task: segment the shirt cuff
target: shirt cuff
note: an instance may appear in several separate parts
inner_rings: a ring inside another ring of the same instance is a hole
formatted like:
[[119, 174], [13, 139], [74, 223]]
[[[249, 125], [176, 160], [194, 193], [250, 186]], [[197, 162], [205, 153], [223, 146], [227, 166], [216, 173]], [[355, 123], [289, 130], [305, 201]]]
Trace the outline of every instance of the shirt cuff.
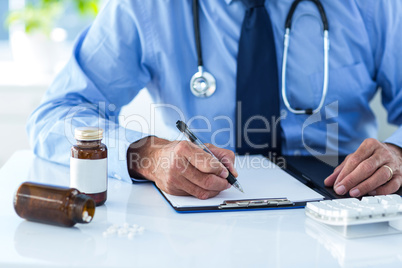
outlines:
[[399, 127], [389, 138], [384, 141], [386, 143], [394, 144], [395, 145], [401, 148], [402, 148], [402, 127]]
[[127, 164], [127, 151], [131, 143], [139, 140], [149, 135], [148, 134], [139, 132], [121, 127], [117, 127], [108, 131], [103, 140], [108, 149], [108, 176], [122, 181], [127, 182], [138, 181], [145, 182], [149, 180], [132, 179], [129, 174]]

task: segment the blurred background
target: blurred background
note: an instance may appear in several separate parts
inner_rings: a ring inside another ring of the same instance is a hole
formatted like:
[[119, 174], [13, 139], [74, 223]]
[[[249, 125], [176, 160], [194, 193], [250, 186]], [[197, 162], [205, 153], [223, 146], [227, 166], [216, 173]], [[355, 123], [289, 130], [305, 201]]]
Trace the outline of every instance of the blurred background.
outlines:
[[103, 0], [0, 0], [0, 139], [1, 143], [0, 154], [0, 168], [16, 149], [17, 150], [29, 148], [25, 127], [26, 121], [29, 115], [39, 104], [42, 96], [57, 72], [61, 69], [68, 59], [72, 49], [73, 42], [79, 32], [90, 24], [103, 5]]
[[[70, 56], [75, 38], [84, 28], [89, 26], [107, 0], [0, 0], [0, 142], [0, 168], [16, 150], [29, 149], [28, 141], [25, 129], [26, 120], [30, 114], [39, 104], [42, 96], [58, 71], [62, 68]], [[149, 104], [151, 100], [147, 92], [143, 90], [137, 98], [122, 111], [123, 116], [146, 111], [145, 117], [149, 117]], [[380, 103], [380, 98], [378, 94], [371, 104], [377, 114], [380, 127], [379, 139], [383, 140], [391, 134], [396, 128], [386, 123], [386, 114]]]

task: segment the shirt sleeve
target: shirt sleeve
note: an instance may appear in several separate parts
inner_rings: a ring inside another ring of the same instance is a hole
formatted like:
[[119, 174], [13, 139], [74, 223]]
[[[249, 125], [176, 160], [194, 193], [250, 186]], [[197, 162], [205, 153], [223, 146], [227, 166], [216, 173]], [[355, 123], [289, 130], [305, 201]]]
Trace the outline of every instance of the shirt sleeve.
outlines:
[[402, 22], [401, 18], [402, 8], [402, 2], [389, 0], [372, 0], [365, 3], [368, 9], [367, 17], [370, 21], [369, 32], [371, 36], [371, 41], [373, 48], [373, 53], [376, 69], [376, 80], [378, 85], [382, 90], [382, 102], [388, 113], [388, 122], [399, 127], [385, 142], [394, 144], [402, 148], [402, 56], [402, 52], [401, 48], [402, 40]]
[[[74, 134], [74, 128], [82, 126], [96, 126], [104, 129], [104, 137], [102, 142], [108, 146], [108, 176], [127, 181], [131, 181], [128, 173], [126, 156], [128, 147], [131, 143], [148, 135], [145, 128], [144, 133], [131, 130], [119, 125], [118, 119], [121, 108], [132, 100], [141, 89], [147, 85], [151, 78], [152, 53], [144, 45], [147, 41], [146, 31], [142, 30], [138, 25], [146, 25], [141, 16], [141, 1], [136, 1], [140, 7], [134, 9], [130, 5], [130, 1], [121, 1], [113, 0], [108, 2], [91, 26], [83, 32], [77, 40], [72, 57], [65, 67], [56, 78], [46, 93], [40, 105], [29, 118], [27, 125], [27, 129], [30, 142], [35, 154], [50, 161], [69, 166], [70, 148], [75, 143]], [[131, 121], [142, 122], [139, 118], [133, 115]]]

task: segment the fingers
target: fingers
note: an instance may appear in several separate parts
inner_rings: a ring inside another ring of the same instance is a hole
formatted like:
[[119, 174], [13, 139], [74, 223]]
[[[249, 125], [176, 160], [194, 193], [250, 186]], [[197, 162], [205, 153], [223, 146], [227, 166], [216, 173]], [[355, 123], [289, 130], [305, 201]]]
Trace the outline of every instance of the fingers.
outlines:
[[[172, 171], [172, 173], [161, 180], [157, 180], [156, 183], [157, 187], [169, 194], [176, 195], [191, 195], [203, 200], [213, 197], [217, 195], [223, 190], [227, 189], [231, 186], [226, 180], [212, 174], [207, 175], [206, 179], [202, 174], [195, 175], [191, 173], [200, 172], [193, 167], [189, 166], [188, 168], [184, 168], [184, 172], [176, 172]], [[188, 170], [193, 169], [192, 172]]]
[[183, 196], [191, 195], [203, 200], [213, 197], [219, 194], [220, 192], [221, 191], [206, 190], [196, 185], [190, 181], [184, 176], [178, 176], [175, 181], [167, 181], [167, 184], [163, 186], [157, 183], [157, 186], [162, 189], [169, 194]]
[[[361, 145], [356, 151], [356, 152], [348, 156], [343, 163], [337, 167], [334, 171], [324, 182], [326, 186], [333, 186], [336, 193], [340, 195], [343, 195], [349, 192], [351, 197], [358, 197], [367, 194], [389, 194], [398, 190], [400, 186], [402, 178], [401, 174], [398, 172], [394, 173], [400, 165], [399, 160], [387, 146], [380, 142], [374, 139], [366, 139]], [[385, 165], [389, 166], [392, 170], [393, 175], [388, 168], [383, 166]], [[389, 181], [391, 174], [393, 179]]]
[[[358, 165], [371, 156], [378, 147], [379, 143], [377, 140], [373, 139], [366, 139], [361, 145], [356, 151], [356, 152], [352, 154], [345, 159], [346, 162], [343, 167], [340, 173], [334, 183], [335, 187], [341, 183], [345, 178], [348, 175], [357, 168]], [[343, 193], [337, 193], [340, 194], [345, 194]]]
[[215, 146], [211, 144], [206, 144], [206, 145], [214, 154], [225, 167], [236, 177], [238, 176], [238, 173], [234, 166], [235, 156], [234, 152], [230, 150], [220, 148]]
[[[157, 153], [151, 154], [155, 163], [151, 178], [152, 177], [158, 187], [169, 194], [178, 195], [192, 195], [200, 199], [206, 199], [215, 196], [220, 192], [231, 187], [226, 178], [228, 177], [230, 171], [237, 176], [237, 173], [233, 165], [234, 159], [234, 155], [231, 151], [218, 148], [209, 144], [210, 150], [217, 155], [217, 158], [206, 152], [191, 142], [184, 141], [178, 142], [171, 142], [165, 146], [159, 148]], [[224, 164], [217, 160], [220, 159]]]
[[173, 150], [174, 155], [172, 163], [169, 168], [167, 174], [164, 174], [164, 178], [157, 181], [158, 187], [170, 194], [179, 195], [192, 195], [200, 199], [206, 199], [215, 196], [220, 192], [227, 189], [231, 186], [226, 179], [229, 173], [226, 167], [211, 155], [193, 144], [186, 141], [174, 143]]
[[396, 177], [398, 178], [393, 178], [383, 185], [379, 187], [372, 191], [368, 192], [369, 195], [386, 195], [392, 193], [396, 193], [394, 192], [398, 191], [401, 186], [401, 177]]
[[[226, 190], [229, 186], [229, 184], [225, 176], [225, 178], [220, 177], [213, 173], [204, 172], [197, 167], [190, 164], [180, 170], [180, 174], [190, 181], [194, 184], [206, 190], [219, 191]], [[204, 165], [200, 165], [203, 167], [204, 169]]]
[[335, 168], [334, 172], [325, 179], [324, 182], [325, 186], [333, 186], [335, 182], [335, 181], [342, 170], [346, 162], [346, 158], [339, 166]]
[[181, 175], [194, 184], [208, 191], [222, 191], [231, 186], [226, 179], [229, 174], [226, 167], [216, 159], [214, 157], [197, 147], [194, 148], [193, 146], [187, 147], [187, 144], [184, 145], [176, 151], [180, 154], [183, 154], [188, 161], [189, 161], [191, 165], [187, 165], [185, 168], [180, 170]]
[[369, 177], [365, 180], [360, 183], [358, 183], [356, 187], [351, 186], [350, 194], [352, 197], [356, 197], [367, 194], [367, 193], [371, 192], [375, 189], [388, 182], [389, 177], [390, 179], [390, 173], [388, 169], [383, 166], [382, 166], [375, 171], [373, 175]]
[[228, 177], [229, 173], [226, 167], [211, 155], [192, 143], [186, 141], [182, 141], [177, 144], [174, 150], [178, 157], [183, 157], [190, 163], [200, 171], [207, 174], [214, 174], [221, 177], [225, 179]]
[[[382, 157], [378, 154], [375, 154], [368, 158], [364, 160], [353, 170], [348, 174], [335, 182], [335, 190], [338, 194], [343, 195], [350, 189], [350, 195], [354, 197], [359, 196], [364, 193], [364, 194], [371, 190], [372, 190], [381, 185], [384, 184], [389, 176], [389, 172], [384, 174], [385, 168], [379, 169], [381, 167], [386, 163]], [[359, 185], [358, 189], [352, 189], [355, 185]], [[342, 176], [342, 171], [338, 177], [338, 178]]]
[[227, 180], [220, 177], [214, 174], [206, 174], [201, 172], [196, 168], [190, 165], [182, 172], [182, 176], [193, 184], [207, 191], [212, 191], [219, 192], [227, 189], [231, 186], [230, 185]]

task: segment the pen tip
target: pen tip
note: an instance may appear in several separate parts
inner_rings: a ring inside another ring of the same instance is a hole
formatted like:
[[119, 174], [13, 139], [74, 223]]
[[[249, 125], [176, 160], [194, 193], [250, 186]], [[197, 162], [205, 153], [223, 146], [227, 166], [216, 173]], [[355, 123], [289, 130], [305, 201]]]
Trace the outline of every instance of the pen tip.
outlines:
[[234, 184], [232, 185], [241, 192], [244, 193], [244, 191], [240, 184], [237, 182]]

